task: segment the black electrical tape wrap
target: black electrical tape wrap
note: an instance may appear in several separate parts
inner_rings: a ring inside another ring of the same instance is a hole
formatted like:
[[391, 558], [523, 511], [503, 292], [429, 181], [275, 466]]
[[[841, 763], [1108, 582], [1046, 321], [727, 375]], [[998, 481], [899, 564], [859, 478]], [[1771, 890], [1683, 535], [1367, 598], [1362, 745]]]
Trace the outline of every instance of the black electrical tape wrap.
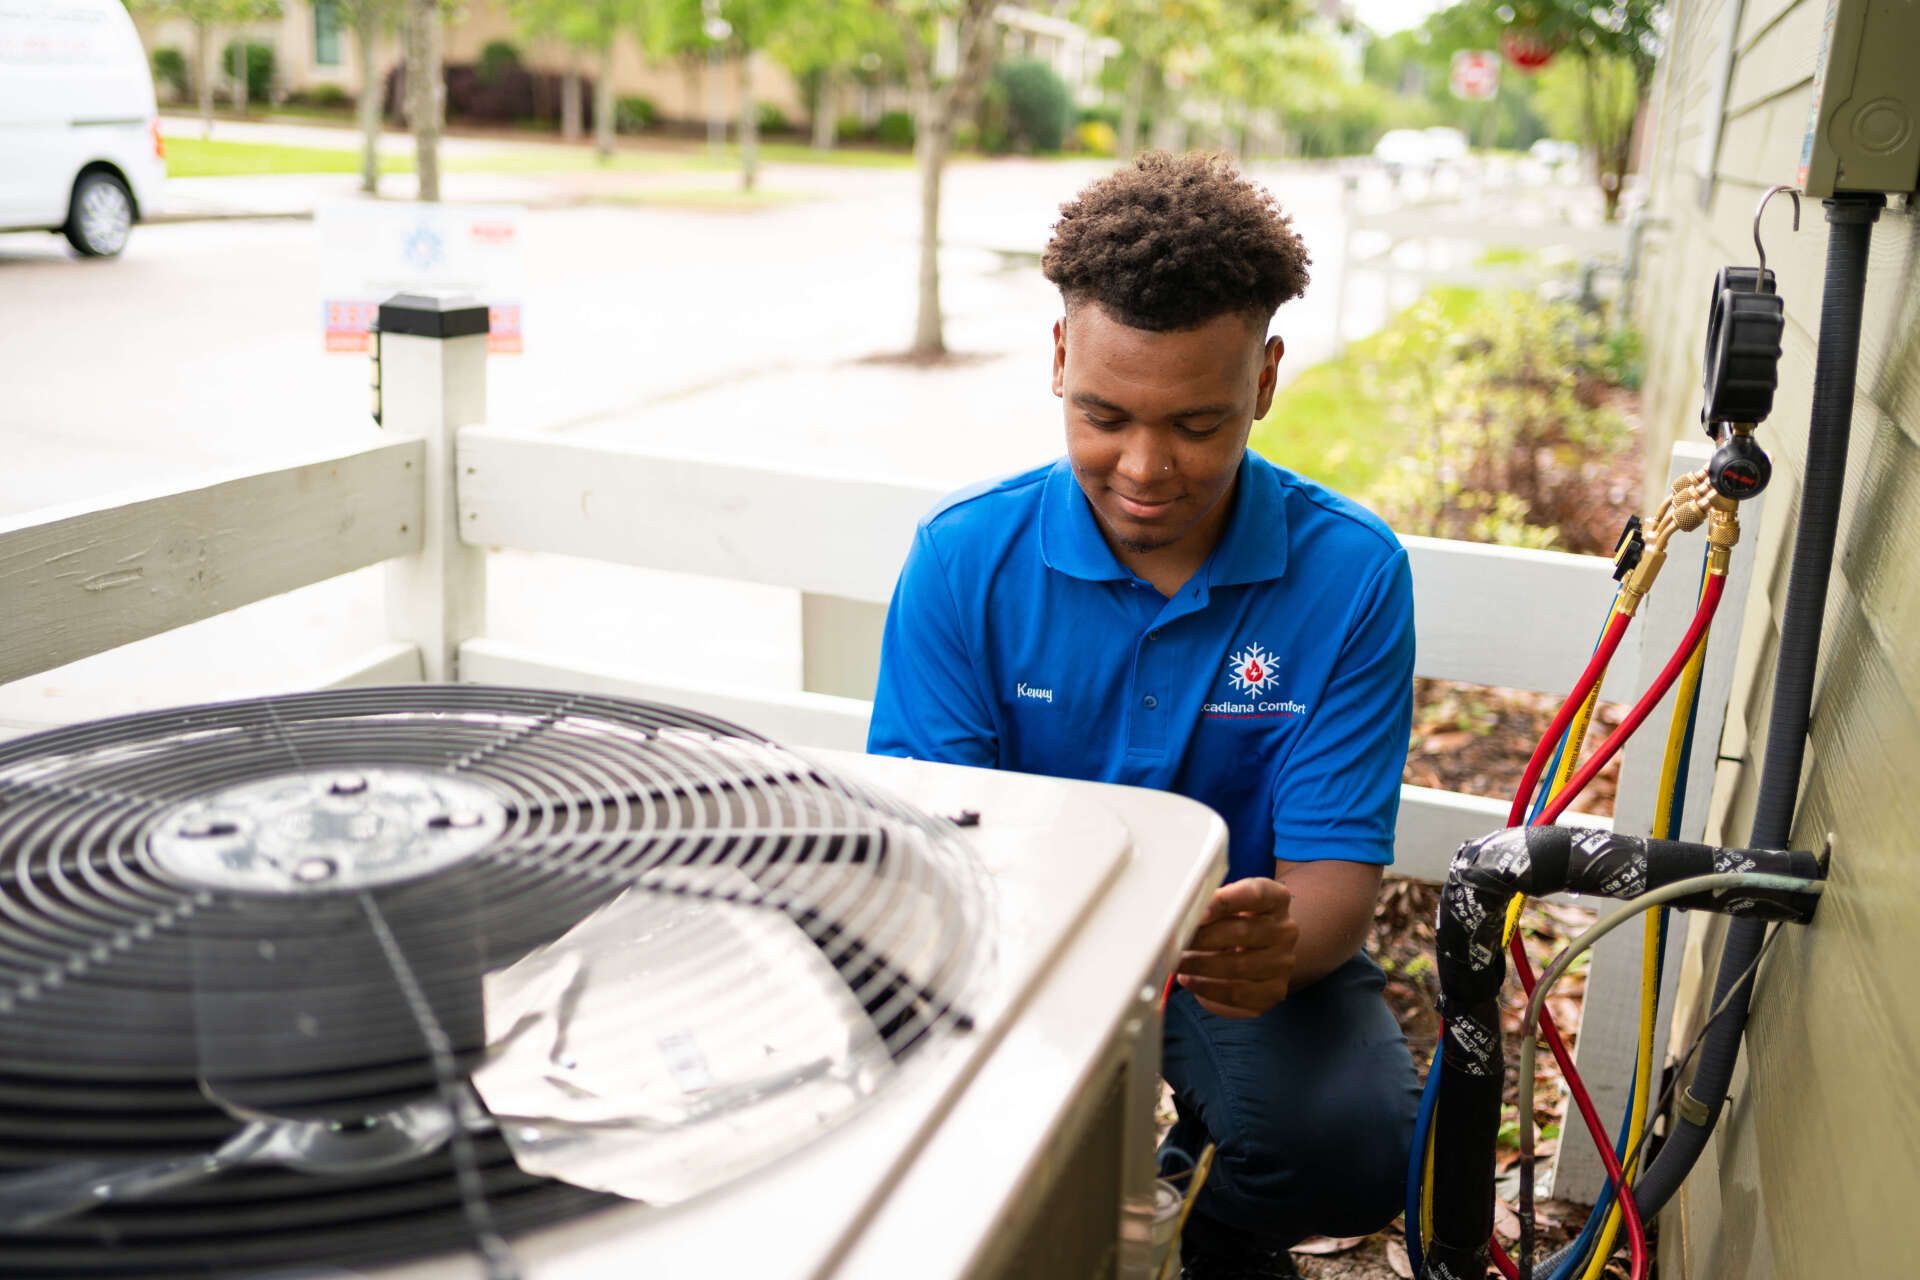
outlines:
[[[1436, 931], [1436, 950], [1445, 1032], [1440, 1049], [1443, 1065], [1434, 1125], [1432, 1238], [1425, 1269], [1428, 1278], [1483, 1276], [1493, 1224], [1494, 1150], [1504, 1078], [1498, 999], [1506, 971], [1501, 939], [1508, 904], [1517, 892], [1536, 897], [1567, 891], [1629, 899], [1678, 880], [1716, 872], [1755, 871], [1811, 879], [1822, 877], [1818, 860], [1807, 852], [1737, 849], [1619, 835], [1606, 831], [1553, 826], [1508, 828], [1463, 844], [1454, 857], [1441, 898]], [[1756, 918], [1806, 921], [1818, 898], [1790, 891], [1757, 890], [1736, 898], [1705, 894], [1679, 900], [1672, 905]]]
[[1703, 421], [1712, 436], [1715, 423], [1759, 423], [1769, 416], [1776, 388], [1784, 322], [1783, 300], [1775, 293], [1773, 274], [1749, 267], [1724, 267], [1715, 280], [1703, 361]]

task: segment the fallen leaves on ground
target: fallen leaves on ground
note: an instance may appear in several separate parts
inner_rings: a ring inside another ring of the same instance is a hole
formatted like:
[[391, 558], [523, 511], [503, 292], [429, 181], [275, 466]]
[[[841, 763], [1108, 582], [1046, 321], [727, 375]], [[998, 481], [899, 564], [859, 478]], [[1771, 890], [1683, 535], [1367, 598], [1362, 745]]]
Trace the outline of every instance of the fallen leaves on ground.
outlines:
[[1370, 1238], [1365, 1236], [1336, 1237], [1316, 1236], [1291, 1247], [1290, 1252], [1311, 1256], [1326, 1256], [1349, 1252]]

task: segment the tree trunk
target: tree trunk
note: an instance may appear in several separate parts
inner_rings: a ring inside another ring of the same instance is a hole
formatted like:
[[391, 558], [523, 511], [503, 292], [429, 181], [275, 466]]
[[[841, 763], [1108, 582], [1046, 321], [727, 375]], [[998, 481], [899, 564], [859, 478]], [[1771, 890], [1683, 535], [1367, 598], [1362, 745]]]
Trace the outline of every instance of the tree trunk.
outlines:
[[741, 190], [749, 192], [754, 190], [757, 178], [758, 152], [758, 116], [752, 76], [755, 53], [750, 49], [742, 49], [738, 66], [739, 88], [739, 131], [741, 167]]
[[204, 139], [211, 138], [214, 77], [217, 73], [213, 49], [212, 31], [209, 23], [199, 21], [194, 25], [196, 48], [196, 83]]
[[819, 76], [813, 105], [811, 125], [811, 146], [817, 150], [831, 150], [836, 142], [837, 123], [835, 106], [838, 84], [837, 68], [827, 67]]
[[[683, 52], [678, 59], [683, 81], [684, 118], [691, 119], [701, 108], [703, 88], [702, 71], [705, 55], [695, 52], [691, 53]], [[665, 114], [682, 119], [682, 113], [669, 111]]]
[[614, 130], [615, 102], [613, 71], [614, 50], [610, 39], [608, 45], [601, 50], [595, 92], [594, 116], [595, 150], [602, 164], [608, 162], [613, 155], [615, 144]]
[[444, 92], [440, 50], [440, 18], [437, 0], [408, 0], [407, 79], [410, 118], [415, 138], [419, 201], [438, 202], [440, 198], [439, 149], [442, 120], [441, 110]]
[[566, 65], [563, 74], [561, 92], [561, 133], [564, 141], [576, 142], [581, 138], [583, 130], [581, 99], [582, 87], [577, 51], [570, 47], [566, 51]]
[[706, 55], [704, 86], [707, 120], [707, 145], [710, 152], [717, 153], [725, 144], [725, 130], [721, 57], [718, 45], [709, 45]]
[[248, 108], [250, 89], [247, 62], [247, 35], [244, 29], [238, 34], [234, 48], [234, 68], [235, 86], [233, 92], [233, 99], [237, 116], [244, 118]]
[[916, 165], [920, 179], [921, 225], [918, 300], [911, 356], [932, 359], [945, 354], [939, 283], [939, 234], [941, 181], [951, 145], [954, 126], [971, 109], [977, 89], [985, 79], [997, 42], [993, 35], [994, 0], [967, 0], [956, 20], [954, 30], [958, 52], [956, 72], [945, 86], [935, 86], [933, 52], [912, 19], [900, 18], [900, 27], [907, 49], [914, 104]]
[[378, 155], [381, 126], [383, 86], [376, 85], [375, 47], [378, 35], [377, 26], [371, 14], [364, 12], [364, 6], [357, 15], [355, 38], [360, 83], [361, 87], [357, 104], [357, 119], [363, 142], [360, 191], [369, 195], [378, 194], [379, 159]]
[[1137, 57], [1127, 79], [1117, 147], [1119, 158], [1129, 160], [1137, 154], [1144, 103], [1150, 67], [1145, 57]]
[[948, 147], [945, 113], [932, 90], [922, 94], [922, 109], [916, 113], [919, 125], [915, 140], [915, 155], [920, 181], [921, 227], [917, 310], [911, 355], [933, 358], [945, 354], [938, 261], [941, 184]]

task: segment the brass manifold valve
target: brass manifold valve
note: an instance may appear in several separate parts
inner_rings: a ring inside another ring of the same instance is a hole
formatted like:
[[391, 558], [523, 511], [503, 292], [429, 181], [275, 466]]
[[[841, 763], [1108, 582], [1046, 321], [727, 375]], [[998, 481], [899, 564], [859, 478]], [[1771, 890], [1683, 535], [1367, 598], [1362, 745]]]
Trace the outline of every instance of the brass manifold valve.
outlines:
[[1614, 551], [1614, 577], [1621, 583], [1617, 611], [1630, 616], [1635, 614], [1665, 564], [1669, 544], [1677, 533], [1690, 532], [1706, 525], [1708, 548], [1707, 572], [1713, 576], [1726, 577], [1731, 562], [1731, 549], [1739, 542], [1740, 531], [1737, 501], [1720, 490], [1709, 466], [1676, 478], [1671, 490], [1650, 519], [1645, 521], [1637, 515], [1630, 517]]

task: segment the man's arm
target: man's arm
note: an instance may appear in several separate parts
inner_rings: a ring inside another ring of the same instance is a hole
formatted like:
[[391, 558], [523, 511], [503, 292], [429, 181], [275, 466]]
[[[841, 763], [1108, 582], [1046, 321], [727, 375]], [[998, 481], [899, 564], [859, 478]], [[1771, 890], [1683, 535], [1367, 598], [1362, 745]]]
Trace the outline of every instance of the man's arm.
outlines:
[[1334, 860], [1306, 862], [1276, 861], [1275, 878], [1289, 890], [1293, 913], [1300, 927], [1290, 985], [1293, 990], [1305, 988], [1325, 977], [1358, 953], [1368, 934], [1383, 873], [1381, 865]]
[[[958, 600], [925, 524], [917, 532], [894, 591], [884, 629], [880, 665], [867, 747], [871, 754], [900, 756], [947, 763], [992, 767], [1000, 763], [998, 738], [978, 667], [978, 646], [969, 644]], [[982, 603], [974, 600], [969, 606], [977, 612]]]
[[1229, 1017], [1253, 1017], [1331, 973], [1357, 953], [1367, 934], [1382, 873], [1381, 866], [1335, 860], [1277, 863], [1275, 878], [1250, 877], [1219, 888], [1178, 965], [1179, 980], [1210, 1012]]

